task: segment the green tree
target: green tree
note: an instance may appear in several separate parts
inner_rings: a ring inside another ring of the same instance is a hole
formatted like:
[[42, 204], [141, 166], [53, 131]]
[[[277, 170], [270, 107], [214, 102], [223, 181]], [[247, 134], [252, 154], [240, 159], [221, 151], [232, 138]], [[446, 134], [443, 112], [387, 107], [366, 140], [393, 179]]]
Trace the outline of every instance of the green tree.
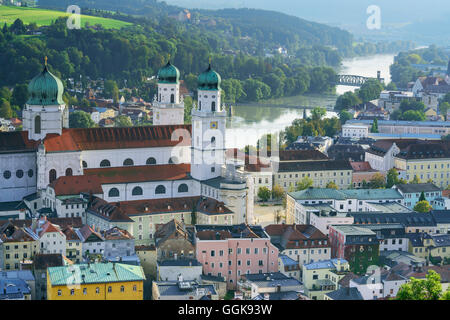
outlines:
[[296, 189], [296, 191], [300, 191], [303, 190], [308, 189], [308, 188], [313, 186], [313, 181], [312, 179], [308, 177], [304, 177], [304, 178], [300, 180], [297, 184]]
[[9, 102], [10, 101], [8, 101], [4, 99], [0, 99], [0, 118], [2, 118], [9, 119], [13, 117], [13, 111]]
[[413, 210], [417, 212], [424, 213], [426, 213], [433, 209], [432, 208], [428, 201], [424, 200], [425, 201], [420, 201], [416, 203]]
[[401, 117], [401, 120], [410, 121], [426, 121], [426, 116], [424, 112], [423, 111], [409, 110], [405, 112], [404, 112]]
[[331, 181], [327, 183], [326, 188], [334, 189], [336, 190], [340, 189], [338, 187], [334, 182]]
[[369, 183], [371, 189], [378, 189], [385, 188], [385, 177], [381, 174], [377, 172], [378, 173], [375, 173]]
[[271, 193], [270, 189], [264, 186], [262, 188], [261, 186], [258, 190], [257, 196], [264, 202], [268, 201], [270, 199]]
[[184, 96], [184, 123], [187, 124], [191, 124], [191, 114], [193, 106], [193, 101], [191, 97], [190, 96], [186, 96], [185, 98]]
[[439, 111], [441, 115], [442, 116], [443, 116], [445, 121], [447, 121], [447, 114], [450, 109], [450, 103], [448, 102], [441, 102], [439, 106]]
[[349, 120], [353, 119], [353, 115], [349, 112], [345, 110], [342, 110], [339, 115], [341, 124], [343, 125]]
[[375, 99], [378, 99], [383, 88], [382, 84], [377, 80], [373, 79], [369, 79], [364, 83], [358, 91], [357, 93], [362, 102], [368, 102]]
[[419, 202], [422, 201], [426, 201], [426, 198], [424, 192], [422, 191], [419, 198]]
[[392, 168], [388, 171], [387, 176], [386, 188], [390, 188], [395, 185], [398, 184], [399, 184], [398, 171], [394, 168]]
[[311, 113], [311, 117], [313, 121], [317, 121], [322, 119], [326, 114], [326, 109], [322, 107], [316, 107], [312, 109]]
[[375, 118], [372, 125], [371, 130], [372, 133], [378, 133], [379, 131], [378, 127], [378, 123], [377, 118]]
[[420, 178], [416, 175], [414, 175], [414, 178], [409, 182], [413, 184], [417, 184], [421, 183], [421, 182]]
[[91, 117], [89, 113], [82, 111], [76, 111], [69, 114], [69, 127], [72, 128], [91, 128], [95, 126], [95, 124]]
[[417, 279], [411, 276], [410, 282], [402, 285], [399, 290], [396, 297], [397, 300], [437, 300], [441, 297], [442, 293], [442, 286], [440, 282], [441, 278], [439, 274], [432, 270], [429, 270], [428, 274], [426, 275], [426, 279]]
[[114, 120], [114, 126], [117, 127], [132, 127], [133, 125], [129, 116], [122, 115], [118, 115]]
[[351, 107], [361, 104], [362, 102], [358, 95], [353, 92], [349, 91], [350, 92], [345, 92], [344, 94], [339, 96], [336, 101], [335, 108], [337, 111], [349, 109]]
[[106, 80], [104, 84], [104, 94], [106, 98], [113, 99], [114, 103], [117, 103], [119, 99], [119, 91], [117, 83], [113, 80]]
[[29, 97], [28, 90], [28, 86], [25, 84], [17, 84], [14, 89], [13, 92], [11, 99], [11, 103], [18, 106], [22, 109], [24, 106]]
[[283, 197], [285, 193], [284, 188], [277, 184], [275, 184], [272, 189], [272, 196], [273, 198], [278, 200], [282, 198]]

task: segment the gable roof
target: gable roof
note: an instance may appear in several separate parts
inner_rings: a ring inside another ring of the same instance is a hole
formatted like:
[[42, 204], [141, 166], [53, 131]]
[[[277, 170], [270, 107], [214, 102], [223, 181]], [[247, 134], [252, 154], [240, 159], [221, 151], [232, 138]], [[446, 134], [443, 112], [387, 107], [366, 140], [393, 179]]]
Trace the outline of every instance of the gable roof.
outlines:
[[297, 161], [318, 160], [327, 160], [328, 158], [325, 154], [317, 150], [281, 150], [283, 151], [279, 151], [279, 160], [282, 161]]
[[127, 214], [119, 207], [100, 198], [94, 196], [90, 199], [87, 210], [91, 214], [99, 216], [111, 222], [133, 222], [133, 220], [129, 218]]
[[50, 185], [55, 191], [55, 196], [72, 195], [78, 195], [82, 193], [82, 192], [96, 194], [103, 194], [103, 190], [101, 185], [100, 180], [97, 176], [93, 175], [80, 175], [78, 176], [62, 176], [53, 181]]
[[420, 183], [414, 184], [410, 183], [408, 184], [399, 184], [395, 187], [404, 193], [412, 193], [431, 192], [437, 192], [441, 189], [432, 183]]
[[[161, 126], [127, 127], [123, 128], [116, 127], [88, 128], [79, 128], [63, 129], [62, 134], [48, 134], [44, 141], [45, 148], [47, 152], [75, 151], [88, 150], [122, 149], [129, 148], [162, 147], [170, 147], [178, 145], [191, 145], [190, 139], [191, 125], [165, 125]], [[172, 136], [177, 129], [189, 131], [189, 138], [185, 139], [182, 138], [172, 141]]]
[[[273, 244], [281, 247], [282, 250], [295, 248], [318, 247], [322, 246], [327, 247], [330, 245], [325, 243], [328, 239], [328, 237], [315, 227], [311, 225], [298, 225], [276, 224], [272, 224], [265, 227], [265, 231], [270, 237]], [[313, 244], [314, 240], [318, 241], [322, 241], [320, 246], [317, 242], [314, 246]], [[307, 244], [304, 243], [305, 240], [312, 240], [307, 242]]]
[[278, 172], [286, 172], [307, 171], [323, 171], [346, 170], [352, 170], [352, 168], [349, 161], [345, 160], [317, 160], [315, 161], [303, 161], [281, 162], [278, 163]]
[[28, 152], [36, 150], [40, 142], [28, 139], [28, 131], [14, 131], [12, 132], [0, 132], [0, 153], [21, 152]]
[[179, 180], [189, 179], [190, 168], [190, 164], [167, 164], [163, 165], [152, 165], [138, 166], [116, 167], [107, 168], [85, 169], [83, 173], [87, 176], [96, 176], [102, 184], [111, 184], [124, 183], [139, 182], [156, 181]]

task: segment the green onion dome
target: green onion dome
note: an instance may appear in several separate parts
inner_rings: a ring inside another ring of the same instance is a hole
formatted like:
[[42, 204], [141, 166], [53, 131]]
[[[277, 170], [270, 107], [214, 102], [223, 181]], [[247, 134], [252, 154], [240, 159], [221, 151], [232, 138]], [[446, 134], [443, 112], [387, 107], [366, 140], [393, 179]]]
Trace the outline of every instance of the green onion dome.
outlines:
[[50, 72], [45, 64], [44, 70], [39, 74], [32, 79], [28, 86], [29, 100], [28, 98], [27, 104], [32, 105], [60, 105], [65, 104], [62, 97], [63, 95], [64, 87], [61, 80]]
[[219, 74], [211, 68], [211, 64], [210, 64], [207, 70], [200, 74], [198, 78], [198, 89], [201, 90], [220, 90], [221, 78]]
[[164, 67], [159, 70], [158, 75], [158, 81], [159, 83], [178, 84], [179, 82], [180, 77], [180, 73], [178, 69], [174, 66], [172, 65], [170, 61]]

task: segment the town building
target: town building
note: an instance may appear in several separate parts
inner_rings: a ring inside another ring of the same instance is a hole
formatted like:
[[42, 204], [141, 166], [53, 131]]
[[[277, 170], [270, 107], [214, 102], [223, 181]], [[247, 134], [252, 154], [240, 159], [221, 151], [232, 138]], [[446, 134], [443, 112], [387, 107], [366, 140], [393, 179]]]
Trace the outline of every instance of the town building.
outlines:
[[289, 277], [279, 272], [274, 273], [248, 274], [242, 275], [240, 280], [238, 282], [237, 289], [238, 295], [242, 293], [242, 300], [300, 300], [304, 290], [301, 282], [293, 277]]
[[438, 187], [432, 183], [419, 183], [417, 184], [410, 183], [406, 184], [399, 184], [394, 186], [393, 188], [399, 191], [403, 196], [405, 200], [405, 204], [408, 208], [413, 209], [416, 204], [419, 200], [422, 193], [424, 193], [425, 199], [431, 204], [436, 199], [441, 197], [442, 193], [439, 187]]
[[299, 266], [317, 261], [329, 260], [331, 256], [331, 249], [328, 237], [315, 227], [311, 225], [299, 225], [295, 224], [291, 225], [283, 224], [272, 224], [265, 227], [265, 231], [270, 237], [271, 243], [278, 248], [280, 255], [284, 255], [297, 262]]
[[68, 266], [50, 267], [47, 270], [47, 300], [143, 300], [143, 283], [146, 278], [143, 272], [142, 267], [125, 264], [115, 263], [96, 263], [94, 264], [77, 264]]
[[183, 258], [176, 258], [178, 259], [158, 261], [157, 266], [157, 281], [177, 281], [180, 276], [187, 281], [196, 281], [201, 282], [202, 278], [201, 277], [203, 269], [201, 264], [195, 259]]
[[24, 271], [14, 271], [0, 272], [0, 300], [33, 300], [35, 295], [35, 279], [33, 275], [28, 269]]
[[243, 274], [248, 274], [274, 272], [278, 271], [278, 254], [279, 250], [270, 242], [270, 237], [261, 226], [252, 226], [244, 224], [238, 225], [197, 225], [195, 237], [196, 249], [196, 258], [203, 266], [203, 272], [207, 275], [217, 276], [226, 278], [228, 289], [235, 289], [238, 281]]
[[332, 259], [303, 265], [302, 270], [302, 281], [304, 286], [305, 294], [307, 297], [313, 300], [324, 300], [324, 295], [330, 292], [337, 290], [339, 281], [349, 272], [350, 264], [344, 259], [337, 258], [339, 259]]
[[301, 279], [301, 267], [299, 262], [293, 259], [288, 256], [283, 254], [279, 254], [278, 261], [278, 271], [286, 276], [299, 280]]
[[195, 228], [192, 226], [187, 226], [183, 223], [176, 220], [171, 220], [169, 223], [157, 225], [155, 236], [155, 243], [157, 251], [157, 258], [160, 262], [168, 260], [186, 259], [184, 258], [193, 259], [195, 256]]
[[210, 284], [200, 284], [195, 281], [185, 281], [180, 277], [179, 281], [152, 281], [152, 300], [176, 300], [178, 301], [183, 300], [218, 300], [219, 296], [216, 290], [214, 285]]
[[353, 169], [352, 182], [353, 188], [358, 189], [362, 188], [378, 174], [380, 174], [385, 178], [386, 175], [385, 172], [380, 172], [376, 170], [371, 167], [369, 162], [363, 161], [359, 162], [350, 162], [351, 165]]
[[33, 260], [32, 270], [35, 280], [35, 300], [47, 300], [47, 268], [52, 267], [58, 267], [72, 264], [71, 261], [66, 258], [61, 254], [37, 254]]
[[335, 225], [330, 227], [330, 231], [329, 235], [332, 252], [332, 257], [344, 259], [348, 261], [353, 272], [357, 274], [365, 273], [368, 267], [374, 265], [378, 265], [379, 251], [379, 241], [375, 232], [369, 229], [351, 225]]

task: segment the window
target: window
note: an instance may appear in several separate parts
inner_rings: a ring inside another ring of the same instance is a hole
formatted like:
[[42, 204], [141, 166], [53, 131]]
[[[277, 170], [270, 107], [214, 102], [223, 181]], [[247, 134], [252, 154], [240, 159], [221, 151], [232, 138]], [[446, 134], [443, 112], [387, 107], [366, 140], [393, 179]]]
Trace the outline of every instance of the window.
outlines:
[[216, 104], [214, 100], [211, 105], [211, 111], [214, 112], [216, 111]]
[[16, 171], [16, 174], [17, 178], [22, 178], [24, 174], [23, 170], [20, 170], [20, 169]]
[[59, 289], [57, 292], [58, 296], [61, 296], [62, 294], [61, 290]]
[[67, 168], [65, 172], [65, 176], [72, 176], [73, 174], [73, 170], [71, 168]]
[[137, 186], [138, 187], [134, 187], [132, 191], [132, 195], [134, 196], [138, 196], [143, 195], [143, 189], [141, 187]]
[[30, 178], [33, 177], [34, 173], [35, 172], [31, 169], [29, 170], [28, 171], [28, 175]]
[[108, 293], [111, 293], [112, 292], [112, 288], [110, 285], [108, 288]]
[[124, 286], [122, 285], [120, 289], [120, 292], [124, 292], [125, 290]]
[[100, 166], [101, 167], [110, 167], [111, 165], [109, 160], [105, 159], [101, 161]]
[[175, 103], [175, 98], [174, 94], [171, 94], [170, 101], [170, 103]]
[[177, 157], [174, 156], [170, 158], [168, 163], [171, 164], [178, 164], [179, 162]]
[[135, 284], [133, 287], [133, 291], [137, 291], [137, 286]]
[[70, 295], [74, 295], [74, 289], [71, 289], [70, 291]]
[[108, 196], [111, 197], [119, 197], [120, 194], [118, 189], [117, 188], [113, 188], [109, 190]]
[[49, 172], [49, 182], [52, 183], [55, 179], [56, 181], [57, 175], [56, 171], [55, 169], [51, 169]]
[[100, 292], [100, 288], [98, 287], [96, 287], [96, 294], [99, 294]]
[[87, 168], [87, 162], [86, 161], [82, 161], [82, 164], [83, 168]]
[[157, 186], [155, 190], [155, 194], [165, 194], [166, 192], [166, 188], [162, 185], [158, 185], [160, 186]]
[[132, 159], [128, 158], [123, 161], [123, 166], [130, 166], [134, 165], [134, 161]]
[[40, 134], [41, 132], [41, 118], [39, 115], [35, 117], [35, 134]]
[[83, 294], [86, 295], [87, 295], [87, 288], [83, 288]]
[[188, 188], [187, 184], [181, 184], [178, 188], [178, 192], [180, 193], [184, 193], [188, 192]]
[[147, 159], [146, 164], [149, 165], [155, 165], [156, 163], [156, 159], [152, 157], [151, 157]]
[[213, 250], [211, 250], [211, 255], [210, 253], [211, 257], [213, 257], [215, 256], [215, 251]]

